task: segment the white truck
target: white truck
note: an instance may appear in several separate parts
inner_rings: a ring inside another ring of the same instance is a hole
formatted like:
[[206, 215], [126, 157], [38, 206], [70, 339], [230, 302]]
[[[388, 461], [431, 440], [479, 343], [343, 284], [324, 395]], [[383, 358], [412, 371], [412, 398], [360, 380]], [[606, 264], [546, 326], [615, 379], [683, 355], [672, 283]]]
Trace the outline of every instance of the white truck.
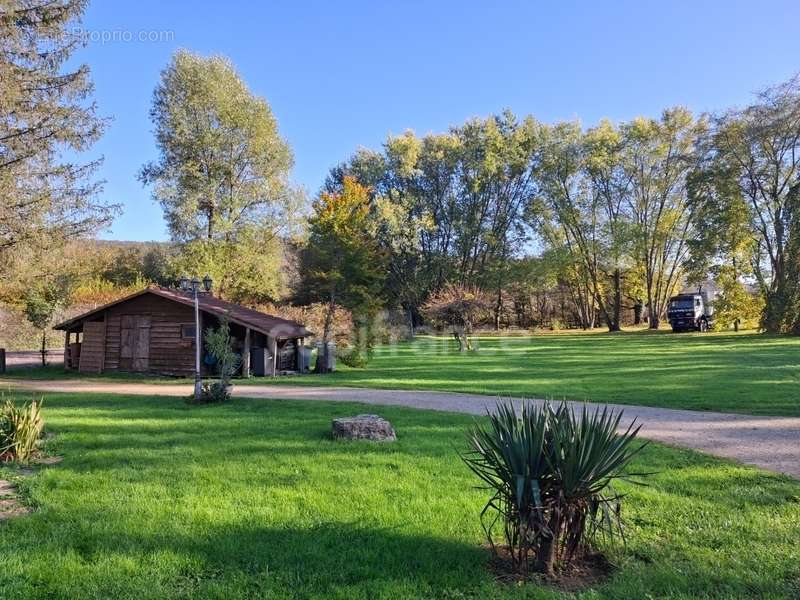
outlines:
[[706, 332], [714, 325], [714, 315], [713, 298], [706, 292], [701, 290], [696, 293], [682, 293], [670, 299], [667, 312], [667, 317], [674, 332], [691, 331]]

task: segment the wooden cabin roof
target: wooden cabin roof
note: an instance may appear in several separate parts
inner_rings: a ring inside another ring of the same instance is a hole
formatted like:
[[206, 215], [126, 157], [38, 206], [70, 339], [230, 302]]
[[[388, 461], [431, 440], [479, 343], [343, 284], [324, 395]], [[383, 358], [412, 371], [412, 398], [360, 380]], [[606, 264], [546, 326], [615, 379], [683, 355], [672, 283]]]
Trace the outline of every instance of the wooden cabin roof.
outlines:
[[[198, 297], [199, 310], [218, 317], [227, 317], [230, 321], [279, 339], [306, 337], [312, 334], [300, 323], [271, 315], [214, 297], [210, 294], [200, 293]], [[145, 294], [152, 294], [182, 304], [193, 307], [194, 303], [192, 294], [168, 288], [153, 286], [97, 308], [58, 324], [53, 329], [60, 330], [71, 330], [76, 324], [101, 312], [112, 306], [124, 303]]]

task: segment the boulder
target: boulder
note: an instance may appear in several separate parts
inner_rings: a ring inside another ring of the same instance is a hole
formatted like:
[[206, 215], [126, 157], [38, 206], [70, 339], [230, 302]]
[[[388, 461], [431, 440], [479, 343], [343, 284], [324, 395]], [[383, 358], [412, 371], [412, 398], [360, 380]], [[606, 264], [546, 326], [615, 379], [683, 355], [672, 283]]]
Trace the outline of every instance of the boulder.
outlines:
[[337, 418], [332, 421], [332, 434], [334, 439], [356, 439], [380, 441], [392, 441], [396, 440], [396, 434], [390, 422], [377, 415], [367, 414], [363, 414], [353, 417]]

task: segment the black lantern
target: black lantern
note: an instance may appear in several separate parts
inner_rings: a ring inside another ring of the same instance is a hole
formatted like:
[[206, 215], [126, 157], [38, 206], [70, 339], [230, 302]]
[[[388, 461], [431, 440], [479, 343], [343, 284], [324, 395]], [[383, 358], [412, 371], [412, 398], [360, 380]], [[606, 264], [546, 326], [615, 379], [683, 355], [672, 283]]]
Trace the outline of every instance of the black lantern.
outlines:
[[213, 281], [211, 277], [208, 274], [204, 277], [203, 282], [204, 288], [207, 293], [211, 292]]
[[190, 280], [191, 289], [194, 293], [195, 292], [199, 291], [200, 284], [200, 280], [198, 278], [194, 277]]
[[182, 276], [179, 280], [179, 286], [182, 291], [188, 291], [189, 289], [189, 280], [186, 276]]

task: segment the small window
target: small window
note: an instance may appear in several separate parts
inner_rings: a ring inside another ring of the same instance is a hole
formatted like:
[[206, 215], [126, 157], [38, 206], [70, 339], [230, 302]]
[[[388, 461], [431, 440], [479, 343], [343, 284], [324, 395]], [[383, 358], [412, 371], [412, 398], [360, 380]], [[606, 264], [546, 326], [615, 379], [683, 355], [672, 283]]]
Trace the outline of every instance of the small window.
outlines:
[[191, 324], [186, 324], [181, 326], [181, 337], [184, 339], [195, 339], [195, 325]]

